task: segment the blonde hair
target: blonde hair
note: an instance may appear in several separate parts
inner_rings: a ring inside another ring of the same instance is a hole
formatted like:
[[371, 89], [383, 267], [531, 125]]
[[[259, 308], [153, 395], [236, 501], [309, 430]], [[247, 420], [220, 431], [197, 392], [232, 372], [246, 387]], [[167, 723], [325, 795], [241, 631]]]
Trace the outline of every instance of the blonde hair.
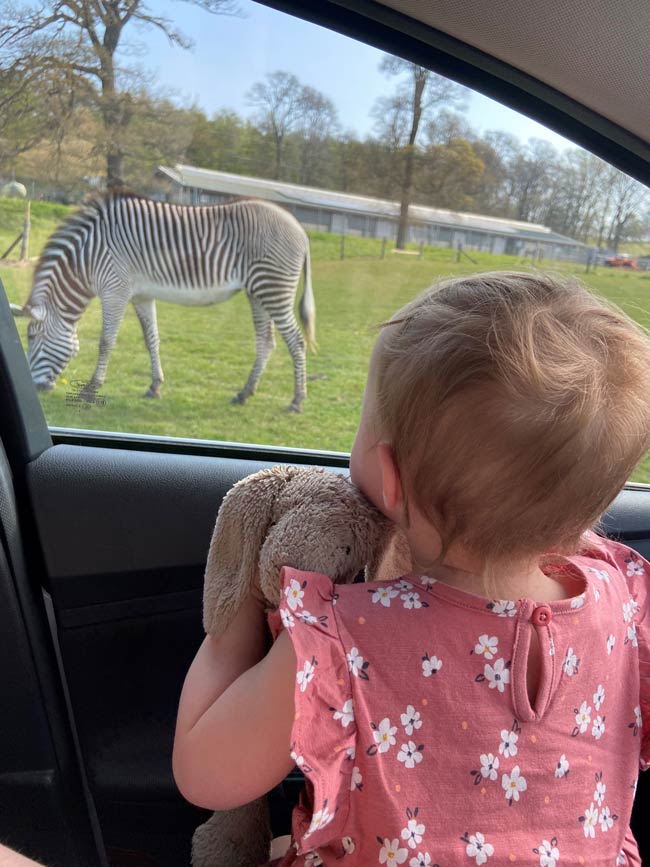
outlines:
[[536, 273], [494, 272], [444, 280], [399, 311], [384, 327], [377, 348], [376, 377], [377, 425], [382, 437], [392, 443], [407, 497], [440, 532], [445, 550], [455, 540], [492, 565], [549, 551], [568, 553], [578, 549], [581, 535], [599, 519], [650, 446], [650, 339], [644, 331], [618, 309], [593, 296], [579, 281]]

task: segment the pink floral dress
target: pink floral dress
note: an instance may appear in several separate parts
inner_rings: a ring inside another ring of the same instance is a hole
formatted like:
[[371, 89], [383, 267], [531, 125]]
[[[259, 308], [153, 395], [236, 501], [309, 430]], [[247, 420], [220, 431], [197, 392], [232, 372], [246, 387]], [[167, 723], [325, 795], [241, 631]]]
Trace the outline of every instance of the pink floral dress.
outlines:
[[[578, 595], [558, 602], [538, 603], [531, 600], [489, 600], [415, 574], [396, 581], [337, 586], [324, 575], [284, 569], [282, 607], [270, 617], [275, 633], [285, 627], [292, 639], [297, 659], [292, 756], [306, 778], [305, 794], [293, 817], [292, 847], [278, 863], [283, 867], [307, 865], [457, 867], [518, 865], [612, 867], [641, 867], [638, 851], [629, 826], [638, 770], [650, 763], [650, 626], [648, 622], [650, 566], [628, 547], [589, 534], [583, 553], [544, 568], [575, 576]], [[542, 658], [538, 692], [531, 704], [526, 683], [528, 656], [532, 632], [537, 634]]]

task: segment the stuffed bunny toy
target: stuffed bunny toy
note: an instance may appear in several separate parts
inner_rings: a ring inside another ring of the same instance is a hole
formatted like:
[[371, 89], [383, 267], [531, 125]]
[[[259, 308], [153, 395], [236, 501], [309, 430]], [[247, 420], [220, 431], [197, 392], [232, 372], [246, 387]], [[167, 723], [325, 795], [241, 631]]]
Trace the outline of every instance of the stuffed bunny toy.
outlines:
[[[234, 618], [240, 606], [252, 591], [262, 594], [270, 611], [278, 607], [280, 600], [280, 574], [283, 566], [327, 574], [335, 583], [350, 583], [363, 574], [367, 580], [381, 580], [399, 577], [412, 569], [407, 542], [393, 524], [365, 499], [344, 475], [318, 468], [280, 466], [248, 476], [233, 487], [222, 502], [211, 541], [204, 582], [203, 621], [206, 634], [220, 636]], [[257, 867], [269, 860], [270, 832], [267, 802], [265, 797], [236, 809], [217, 812], [195, 831], [192, 846], [192, 864], [196, 867]]]

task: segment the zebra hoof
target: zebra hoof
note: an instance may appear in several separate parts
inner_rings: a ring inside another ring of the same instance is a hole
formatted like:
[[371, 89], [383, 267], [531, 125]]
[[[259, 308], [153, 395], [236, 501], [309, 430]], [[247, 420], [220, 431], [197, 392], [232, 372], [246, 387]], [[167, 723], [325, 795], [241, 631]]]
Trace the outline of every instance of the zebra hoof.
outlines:
[[161, 393], [159, 388], [154, 388], [150, 386], [148, 390], [144, 393], [143, 398], [161, 398]]
[[292, 402], [286, 409], [287, 412], [298, 413], [302, 413], [302, 407], [296, 403]]
[[244, 405], [247, 399], [247, 395], [240, 392], [231, 399], [231, 405]]

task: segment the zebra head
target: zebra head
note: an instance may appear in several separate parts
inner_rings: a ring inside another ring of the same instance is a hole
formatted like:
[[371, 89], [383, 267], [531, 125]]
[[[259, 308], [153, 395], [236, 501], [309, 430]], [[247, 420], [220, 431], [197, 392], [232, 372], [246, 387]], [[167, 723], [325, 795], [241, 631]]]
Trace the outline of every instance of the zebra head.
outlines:
[[73, 356], [77, 354], [79, 347], [79, 342], [74, 323], [69, 323], [55, 310], [49, 309], [45, 304], [28, 301], [23, 308], [12, 305], [12, 312], [17, 316], [25, 316], [29, 318], [27, 333], [28, 344], [27, 353], [30, 370], [35, 387], [40, 391], [50, 391], [54, 386], [55, 380]]

